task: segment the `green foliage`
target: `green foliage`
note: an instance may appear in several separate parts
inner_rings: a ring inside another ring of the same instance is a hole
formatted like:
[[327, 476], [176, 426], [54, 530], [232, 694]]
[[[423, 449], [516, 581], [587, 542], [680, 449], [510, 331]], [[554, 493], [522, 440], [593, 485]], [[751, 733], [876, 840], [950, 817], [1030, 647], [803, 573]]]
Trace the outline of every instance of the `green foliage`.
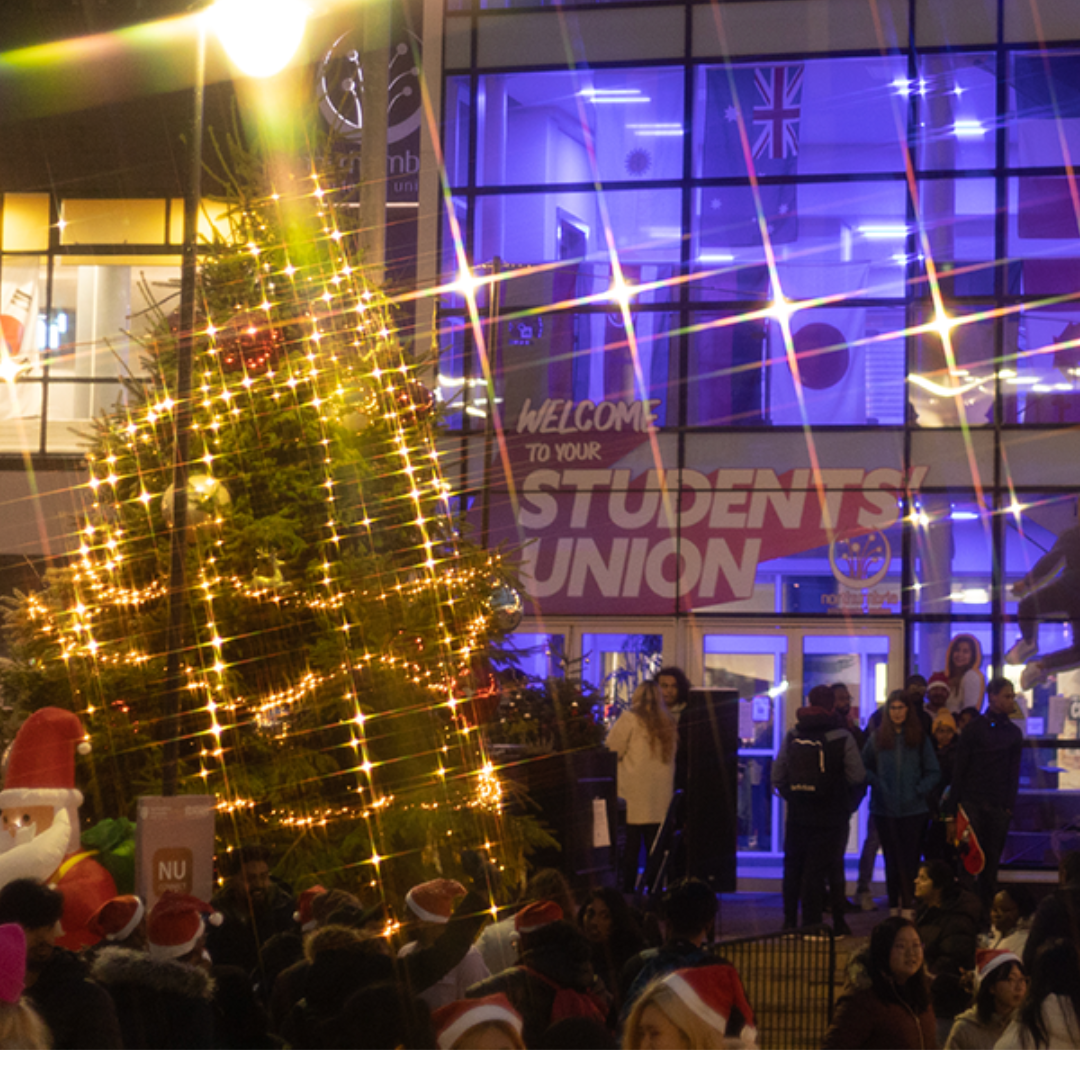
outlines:
[[[498, 555], [471, 545], [450, 516], [436, 455], [437, 416], [419, 378], [424, 370], [397, 342], [389, 302], [364, 278], [341, 209], [310, 179], [305, 190], [270, 198], [240, 191], [225, 238], [208, 247], [201, 267], [197, 303], [189, 458], [191, 474], [206, 476], [203, 499], [189, 502], [178, 737], [163, 739], [170, 699], [166, 679], [171, 533], [168, 514], [177, 406], [172, 396], [179, 349], [174, 320], [162, 310], [152, 338], [143, 342], [145, 379], [131, 384], [126, 406], [99, 420], [87, 463], [93, 500], [66, 568], [49, 574], [38, 594], [16, 596], [3, 614], [13, 662], [0, 671], [0, 686], [17, 722], [43, 704], [66, 706], [81, 715], [95, 745], [89, 762], [79, 766], [91, 818], [133, 817], [137, 796], [159, 792], [163, 753], [178, 754], [181, 792], [216, 794], [223, 842], [271, 842], [291, 875], [329, 881], [368, 876], [385, 888], [421, 869], [450, 865], [467, 845], [484, 845], [509, 866], [543, 838], [533, 824], [504, 818], [476, 727], [460, 711], [462, 673], [499, 649], [486, 605], [494, 573], [506, 575]], [[561, 738], [582, 739], [581, 718], [560, 690], [552, 721]]]
[[605, 729], [601, 721], [603, 702], [598, 691], [572, 674], [563, 677], [542, 679], [530, 678], [514, 686], [505, 694], [496, 720], [488, 734], [493, 742], [520, 746], [531, 752], [541, 753], [599, 748], [604, 744]]

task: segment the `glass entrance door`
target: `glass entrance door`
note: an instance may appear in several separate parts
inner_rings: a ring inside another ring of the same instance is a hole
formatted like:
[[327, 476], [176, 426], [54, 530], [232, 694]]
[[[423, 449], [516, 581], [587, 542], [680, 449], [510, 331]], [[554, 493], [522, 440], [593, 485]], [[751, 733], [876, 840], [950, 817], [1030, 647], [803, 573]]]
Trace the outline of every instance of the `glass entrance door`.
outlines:
[[[890, 690], [902, 686], [902, 623], [889, 621], [862, 625], [839, 624], [834, 628], [820, 624], [731, 624], [699, 630], [699, 643], [692, 651], [701, 668], [688, 672], [695, 685], [735, 688], [739, 694], [739, 784], [737, 809], [740, 861], [783, 854], [783, 802], [773, 793], [771, 773], [775, 756], [787, 731], [795, 724], [797, 711], [814, 685], [844, 683], [852, 696], [852, 719], [863, 727], [872, 712], [884, 702]], [[857, 851], [864, 833], [865, 806], [860, 810], [858, 830], [853, 828], [849, 851]]]

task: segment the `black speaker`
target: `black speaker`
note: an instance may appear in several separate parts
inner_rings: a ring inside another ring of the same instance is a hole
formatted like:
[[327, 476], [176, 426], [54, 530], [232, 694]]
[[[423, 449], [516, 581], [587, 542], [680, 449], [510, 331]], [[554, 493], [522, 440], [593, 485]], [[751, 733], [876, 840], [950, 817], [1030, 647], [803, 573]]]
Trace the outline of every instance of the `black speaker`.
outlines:
[[677, 875], [697, 878], [711, 885], [716, 893], [735, 893], [737, 886], [737, 775], [739, 740], [738, 714], [739, 702], [738, 691], [731, 689], [693, 688], [680, 718], [675, 785], [683, 793], [679, 810], [681, 841], [676, 861]]

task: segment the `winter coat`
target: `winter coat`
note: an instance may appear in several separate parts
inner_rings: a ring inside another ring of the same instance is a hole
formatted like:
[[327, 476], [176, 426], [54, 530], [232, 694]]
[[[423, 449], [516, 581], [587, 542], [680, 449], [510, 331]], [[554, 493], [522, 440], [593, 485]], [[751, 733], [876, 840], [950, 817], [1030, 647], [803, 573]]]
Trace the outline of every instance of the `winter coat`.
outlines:
[[978, 933], [978, 926], [982, 912], [980, 899], [969, 891], [956, 886], [945, 891], [940, 905], [935, 907], [921, 907], [916, 911], [915, 924], [923, 943], [924, 961], [929, 971], [935, 975], [944, 973], [959, 974], [961, 970], [974, 970]]
[[1023, 747], [1023, 736], [1019, 727], [1006, 715], [988, 711], [985, 715], [972, 720], [961, 733], [958, 740], [950, 796], [946, 801], [949, 809], [960, 805], [992, 807], [1013, 811], [1018, 791]]
[[[776, 757], [772, 774], [773, 784], [805, 824], [824, 828], [834, 825], [845, 826], [859, 800], [859, 794], [866, 780], [866, 771], [851, 730], [838, 721], [834, 713], [819, 707], [807, 707], [798, 709], [796, 727], [787, 734]], [[823, 739], [825, 778], [820, 793], [809, 794], [789, 790], [790, 778], [789, 759], [794, 741], [801, 738]]]
[[598, 1017], [608, 1017], [613, 1002], [591, 966], [589, 942], [573, 927], [563, 922], [533, 931], [530, 936], [542, 934], [542, 939], [522, 953], [518, 965], [484, 980], [469, 988], [465, 996], [470, 999], [503, 992], [523, 1018], [523, 1040], [528, 1048], [535, 1048], [552, 1021], [556, 998], [560, 989], [570, 990], [594, 1003]]
[[669, 761], [665, 761], [651, 744], [644, 721], [630, 709], [620, 715], [608, 734], [606, 741], [607, 748], [618, 754], [617, 789], [618, 797], [626, 801], [627, 823], [631, 825], [654, 824], [662, 822], [666, 816], [674, 788], [675, 754], [673, 750]]
[[154, 960], [146, 953], [112, 946], [98, 953], [92, 971], [93, 978], [108, 989], [116, 1004], [125, 1048], [129, 1050], [212, 1049], [214, 1044], [213, 980], [204, 968], [174, 960]]
[[863, 760], [871, 787], [871, 814], [893, 818], [909, 817], [928, 813], [928, 797], [940, 780], [940, 768], [931, 738], [923, 735], [917, 748], [907, 746], [903, 732], [894, 733], [894, 744], [891, 750], [879, 747], [880, 729], [872, 735], [863, 752]]
[[[1072, 1004], [1067, 998], [1050, 994], [1043, 1003], [1041, 1013], [1049, 1044], [1037, 1049], [1062, 1050], [1080, 1050], [1080, 1025]], [[994, 1047], [995, 1050], [1030, 1050], [1036, 1048], [1030, 1032], [1020, 1023], [1019, 1019], [1014, 1018]]]
[[837, 1003], [832, 1022], [824, 1037], [822, 1048], [828, 1050], [938, 1050], [935, 1016], [930, 1005], [917, 1014], [894, 987], [889, 998], [881, 998], [873, 987], [866, 966], [866, 954], [858, 954], [852, 961], [847, 984]]
[[26, 989], [25, 995], [47, 1025], [53, 1037], [53, 1048], [57, 1050], [118, 1050], [123, 1048], [120, 1028], [114, 1003], [108, 991], [88, 978], [88, 970], [80, 958], [67, 950], [56, 947], [33, 984]]
[[211, 904], [223, 917], [219, 926], [210, 925], [207, 930], [206, 947], [215, 965], [237, 966], [250, 975], [259, 967], [261, 946], [276, 934], [297, 929], [293, 918], [296, 902], [294, 897], [282, 887], [272, 882], [261, 905], [253, 907], [231, 881], [211, 897]]
[[1011, 1016], [992, 1015], [988, 1023], [983, 1023], [978, 1016], [977, 1010], [974, 1006], [956, 1017], [945, 1046], [944, 1050], [992, 1050], [1004, 1032]]

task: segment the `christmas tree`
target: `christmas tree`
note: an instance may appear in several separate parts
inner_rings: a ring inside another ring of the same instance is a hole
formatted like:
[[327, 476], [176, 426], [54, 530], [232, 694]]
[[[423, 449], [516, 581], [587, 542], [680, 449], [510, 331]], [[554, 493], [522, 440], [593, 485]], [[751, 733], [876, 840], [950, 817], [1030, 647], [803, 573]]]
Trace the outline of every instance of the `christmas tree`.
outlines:
[[194, 332], [186, 544], [186, 614], [179, 656], [182, 687], [173, 737], [162, 738], [164, 713], [171, 709], [166, 677], [176, 400], [177, 328], [165, 316], [145, 351], [148, 379], [129, 385], [126, 404], [99, 421], [88, 464], [92, 503], [66, 567], [49, 573], [42, 590], [9, 604], [6, 625], [13, 661], [2, 674], [13, 722], [45, 704], [68, 707], [82, 718], [95, 747], [81, 778], [92, 817], [133, 816], [138, 795], [160, 793], [163, 754], [179, 758], [179, 792], [216, 795], [222, 843], [270, 842], [285, 856], [279, 870], [296, 884], [368, 884], [396, 894], [424, 876], [454, 873], [454, 852], [482, 845], [502, 864], [519, 866], [534, 826], [503, 815], [499, 779], [485, 751], [482, 728], [499, 704], [491, 652], [520, 615], [520, 597], [497, 556], [463, 539], [439, 465], [436, 403], [397, 338], [390, 303], [365, 277], [344, 202], [314, 172], [292, 192], [240, 193], [202, 256]]

